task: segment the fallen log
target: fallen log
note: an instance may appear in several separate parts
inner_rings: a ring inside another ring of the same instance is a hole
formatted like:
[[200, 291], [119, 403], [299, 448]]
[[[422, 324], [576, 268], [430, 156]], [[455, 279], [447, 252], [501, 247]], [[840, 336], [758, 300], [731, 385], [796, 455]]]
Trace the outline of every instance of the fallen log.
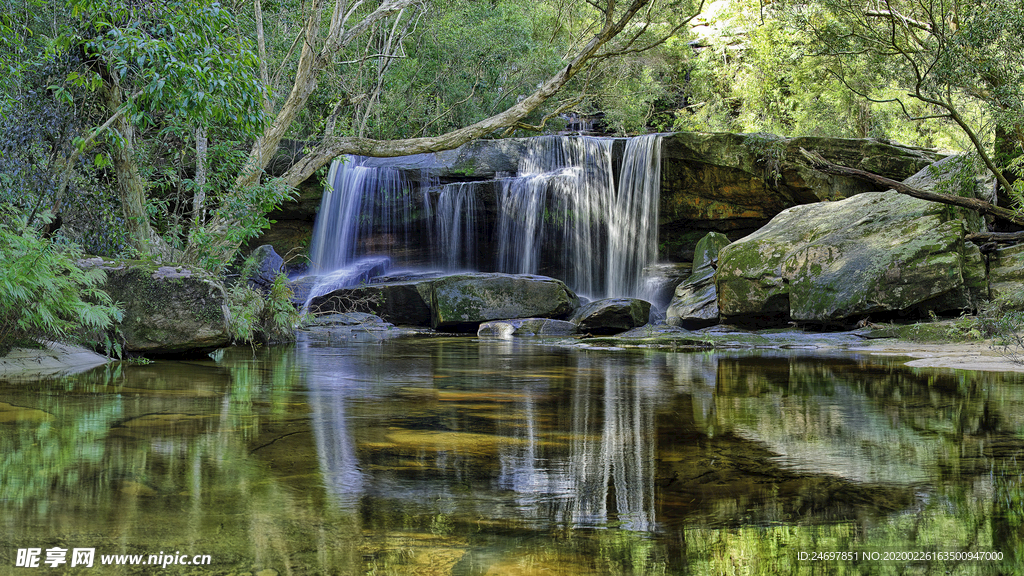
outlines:
[[866, 171], [830, 163], [817, 153], [811, 153], [801, 147], [800, 152], [815, 170], [825, 173], [854, 178], [871, 182], [884, 188], [891, 188], [897, 192], [921, 199], [970, 209], [986, 215], [990, 215], [998, 219], [1024, 226], [1024, 218], [1013, 211], [978, 199], [925, 191], [917, 189], [900, 182]]

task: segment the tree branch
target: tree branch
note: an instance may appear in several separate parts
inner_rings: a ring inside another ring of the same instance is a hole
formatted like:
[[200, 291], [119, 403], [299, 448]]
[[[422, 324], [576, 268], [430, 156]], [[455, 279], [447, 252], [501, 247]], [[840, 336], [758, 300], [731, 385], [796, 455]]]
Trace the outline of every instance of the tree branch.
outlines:
[[[514, 125], [535, 110], [579, 72], [587, 62], [593, 60], [603, 46], [617, 36], [650, 0], [633, 0], [617, 20], [613, 19], [574, 56], [570, 63], [552, 76], [531, 94], [506, 110], [471, 125], [437, 136], [390, 140], [379, 140], [352, 137], [328, 139], [301, 159], [281, 177], [285, 184], [294, 187], [339, 155], [348, 154], [381, 157], [392, 157], [453, 149], [472, 140], [492, 134], [499, 129]], [[606, 12], [605, 22], [609, 21], [609, 16]]]
[[1017, 215], [1014, 211], [977, 199], [920, 190], [894, 180], [866, 171], [830, 163], [817, 153], [813, 153], [801, 148], [800, 152], [808, 161], [813, 169], [825, 173], [854, 178], [870, 182], [885, 188], [890, 188], [900, 193], [921, 199], [965, 208], [1019, 225], [1024, 226], [1024, 217]]

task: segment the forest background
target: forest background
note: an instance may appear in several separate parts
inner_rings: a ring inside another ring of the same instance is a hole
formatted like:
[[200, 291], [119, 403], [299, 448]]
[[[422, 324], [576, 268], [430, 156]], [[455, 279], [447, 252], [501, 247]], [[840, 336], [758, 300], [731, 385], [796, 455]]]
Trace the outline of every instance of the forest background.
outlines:
[[[878, 138], [969, 154], [997, 180], [1002, 204], [1020, 206], [1024, 155], [1024, 6], [1017, 0], [901, 0], [866, 2], [843, 0], [627, 0], [226, 0], [222, 4], [205, 0], [0, 0], [0, 350], [27, 339], [67, 337], [84, 329], [108, 327], [120, 312], [99, 288], [103, 272], [77, 266], [84, 254], [183, 263], [220, 275], [237, 262], [239, 247], [268, 226], [267, 214], [307, 178], [324, 174], [331, 159], [343, 153], [388, 156], [453, 148], [473, 139], [536, 135], [564, 130], [569, 117], [599, 118], [606, 132], [621, 135], [683, 130]], [[300, 142], [302, 155], [280, 153]]]

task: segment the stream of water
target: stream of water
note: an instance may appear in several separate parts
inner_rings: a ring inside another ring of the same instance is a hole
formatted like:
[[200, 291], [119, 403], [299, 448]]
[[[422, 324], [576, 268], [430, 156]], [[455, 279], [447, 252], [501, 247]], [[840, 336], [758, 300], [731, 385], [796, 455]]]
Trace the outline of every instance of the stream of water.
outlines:
[[[0, 382], [0, 575], [46, 572], [47, 550], [68, 550], [61, 574], [153, 574], [154, 566], [115, 565], [133, 560], [210, 559], [201, 566], [168, 565], [160, 574], [377, 574], [414, 575], [811, 574], [1019, 574], [1024, 540], [1024, 386], [1020, 375], [904, 369], [896, 359], [854, 354], [821, 355], [804, 351], [692, 352], [580, 350], [533, 342], [442, 338], [336, 343], [306, 338], [290, 347], [228, 349], [218, 361], [157, 361], [150, 365], [109, 367], [52, 380]], [[70, 566], [75, 548], [94, 550], [93, 567]], [[800, 559], [818, 552], [857, 554], [857, 560]], [[921, 559], [882, 559], [886, 553], [917, 553]], [[19, 567], [39, 548], [37, 570]]]

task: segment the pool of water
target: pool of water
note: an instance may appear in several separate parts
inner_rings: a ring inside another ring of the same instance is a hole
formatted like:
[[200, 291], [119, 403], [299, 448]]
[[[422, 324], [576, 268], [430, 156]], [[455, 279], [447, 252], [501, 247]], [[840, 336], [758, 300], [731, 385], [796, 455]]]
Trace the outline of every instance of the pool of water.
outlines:
[[[307, 339], [288, 347], [228, 349], [218, 360], [111, 366], [60, 379], [0, 383], [0, 572], [237, 574], [555, 575], [638, 574], [1007, 574], [1020, 572], [1024, 563], [1024, 379], [1020, 375], [904, 368], [897, 359], [849, 353], [816, 354], [805, 350], [684, 352], [580, 350], [527, 341], [479, 341], [468, 337], [337, 343]], [[70, 565], [75, 548], [94, 550], [93, 567]], [[66, 562], [46, 565], [47, 550], [67, 550]], [[40, 568], [20, 568], [37, 547]], [[152, 554], [158, 564], [194, 560], [201, 565], [148, 566]]]

